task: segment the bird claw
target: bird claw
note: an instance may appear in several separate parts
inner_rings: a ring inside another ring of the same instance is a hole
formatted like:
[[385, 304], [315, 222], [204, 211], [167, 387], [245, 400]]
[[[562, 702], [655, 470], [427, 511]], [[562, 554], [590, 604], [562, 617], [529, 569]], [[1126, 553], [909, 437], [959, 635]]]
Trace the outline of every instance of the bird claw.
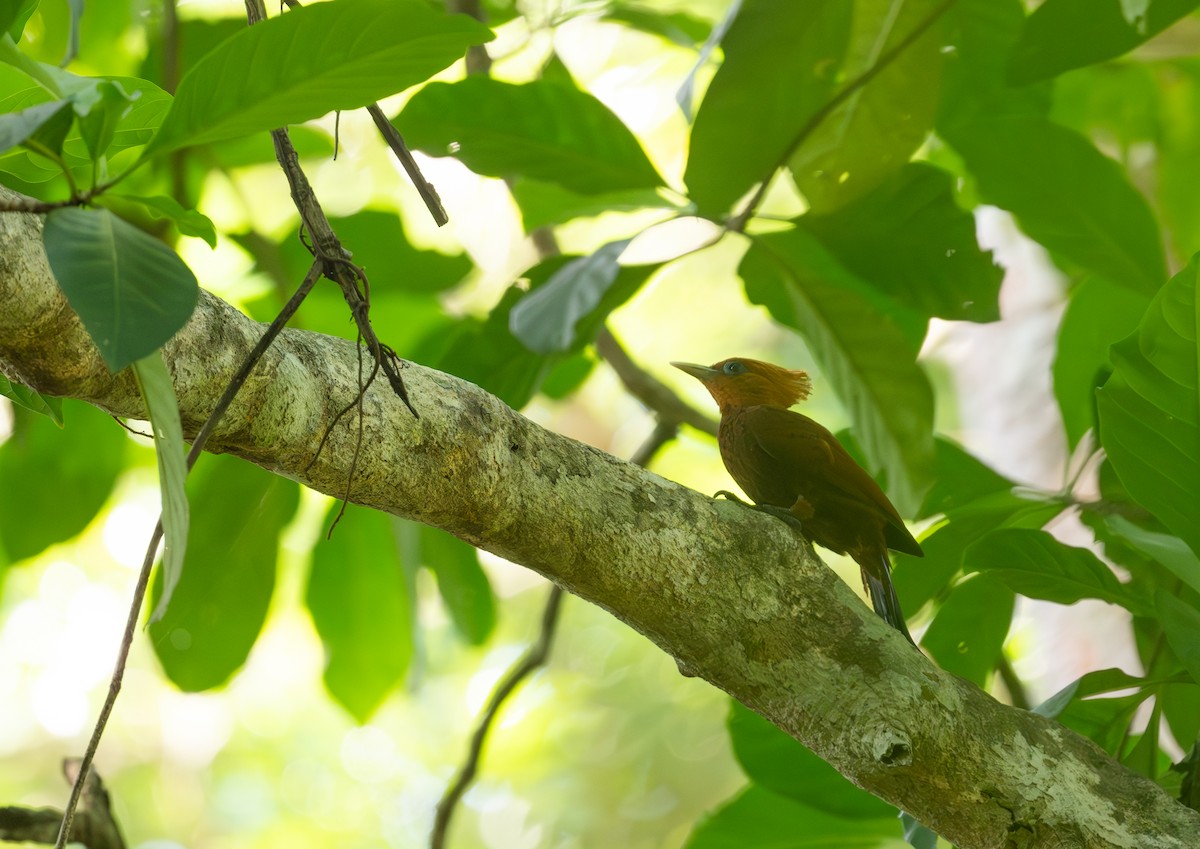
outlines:
[[712, 497], [717, 498], [721, 497], [735, 502], [751, 509], [766, 513], [784, 522], [797, 531], [803, 531], [802, 522], [796, 515], [787, 509], [773, 505], [755, 504], [748, 503], [730, 491], [720, 490]]

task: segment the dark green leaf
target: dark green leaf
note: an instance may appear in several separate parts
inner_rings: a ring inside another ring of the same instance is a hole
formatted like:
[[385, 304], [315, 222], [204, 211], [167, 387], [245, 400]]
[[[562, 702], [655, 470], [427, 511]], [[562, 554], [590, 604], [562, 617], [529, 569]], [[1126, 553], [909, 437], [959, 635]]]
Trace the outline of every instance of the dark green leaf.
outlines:
[[[280, 533], [294, 514], [300, 498], [296, 484], [234, 457], [205, 455], [198, 463], [189, 480], [191, 515], [186, 565], [165, 616], [148, 627], [153, 646], [167, 676], [182, 690], [193, 692], [221, 686], [243, 665], [262, 628], [274, 589]], [[159, 570], [154, 583], [154, 598], [161, 598], [163, 572]]]
[[1052, 77], [1067, 70], [1113, 58], [1127, 52], [1155, 35], [1200, 5], [1200, 0], [1149, 0], [1133, 3], [1128, 0], [1045, 0], [1028, 18], [1012, 56], [1008, 77], [1016, 84], [1023, 84]]
[[110, 369], [115, 372], [157, 349], [185, 324], [192, 312], [198, 297], [198, 284], [192, 272], [170, 248], [105, 210], [69, 208], [52, 211], [46, 218], [43, 238], [49, 264], [71, 307], [76, 311]]
[[757, 184], [769, 178], [785, 160], [805, 124], [828, 99], [837, 82], [849, 36], [852, 4], [834, 0], [812, 0], [802, 3], [780, 3], [775, 0], [745, 0], [722, 42], [724, 59], [702, 101], [693, 126], [685, 179], [691, 199], [702, 216], [718, 218]]
[[433, 156], [453, 155], [476, 173], [497, 177], [523, 177], [553, 183], [580, 194], [599, 194], [628, 189], [652, 189], [664, 183], [631, 132], [597, 98], [576, 88], [542, 80], [517, 86], [479, 75], [453, 83], [432, 82], [415, 95], [393, 121], [411, 147]]
[[1144, 294], [1155, 292], [1167, 277], [1159, 229], [1145, 200], [1130, 184], [1119, 165], [1101, 154], [1089, 141], [1073, 131], [1056, 125], [1040, 117], [987, 112], [982, 106], [971, 116], [938, 125], [942, 135], [960, 154], [974, 178], [983, 201], [1011, 211], [1024, 231], [1052, 252], [1090, 272]]
[[108, 192], [97, 199], [102, 205], [122, 211], [130, 204], [152, 219], [160, 220], [165, 218], [175, 224], [181, 234], [201, 238], [212, 247], [216, 247], [217, 236], [215, 227], [210, 219], [196, 209], [185, 209], [174, 199], [166, 195], [144, 196], [136, 196], [115, 192]]
[[1114, 373], [1098, 394], [1101, 444], [1126, 491], [1196, 552], [1200, 552], [1200, 418], [1197, 359], [1196, 277], [1200, 269], [1200, 259], [1194, 257], [1187, 267], [1172, 278], [1153, 299], [1136, 333], [1111, 348]]
[[171, 377], [159, 351], [132, 363], [133, 373], [148, 412], [153, 434], [158, 470], [164, 543], [157, 602], [149, 621], [153, 623], [162, 620], [182, 574], [189, 533], [189, 504], [185, 487], [188, 472], [179, 411]]
[[1130, 675], [1117, 667], [1087, 673], [1067, 686], [1051, 697], [1034, 708], [1033, 712], [1049, 718], [1057, 718], [1070, 704], [1096, 695], [1130, 689], [1134, 689], [1144, 693], [1142, 699], [1152, 696], [1159, 682], [1149, 680]]
[[15, 408], [12, 434], [0, 447], [0, 492], [9, 494], [0, 513], [0, 542], [11, 563], [37, 555], [51, 545], [71, 539], [87, 527], [108, 498], [122, 468], [127, 441], [119, 426], [108, 416], [82, 402], [67, 400], [62, 403], [67, 426], [62, 430], [45, 417]]
[[850, 270], [900, 303], [922, 315], [954, 320], [993, 321], [1000, 317], [997, 300], [1003, 272], [977, 244], [974, 217], [954, 201], [952, 175], [923, 163], [911, 163], [873, 189], [870, 193], [828, 215], [804, 215], [798, 223], [813, 234]]
[[172, 107], [146, 152], [159, 154], [184, 146], [202, 144], [268, 130], [317, 118], [331, 111], [359, 108], [423, 81], [461, 57], [468, 46], [489, 40], [490, 31], [467, 16], [446, 16], [415, 0], [341, 0], [335, 3], [318, 3], [295, 9], [247, 29], [217, 45], [181, 81]]
[[468, 642], [474, 645], [482, 645], [493, 631], [496, 619], [495, 598], [488, 579], [481, 567], [476, 549], [445, 532], [422, 524], [418, 530], [423, 562], [436, 577], [438, 589], [456, 630]]
[[947, 671], [964, 678], [983, 687], [998, 663], [1011, 622], [1015, 601], [1012, 592], [990, 577], [984, 575], [966, 580], [953, 589], [921, 639], [921, 646]]
[[1088, 277], [1073, 290], [1059, 329], [1057, 352], [1053, 368], [1054, 390], [1063, 418], [1069, 443], [1073, 448], [1086, 432], [1096, 425], [1096, 388], [1104, 383], [1110, 373], [1109, 347], [1134, 331], [1149, 302], [1147, 296], [1096, 277]]
[[903, 835], [906, 842], [915, 849], [937, 849], [938, 841], [937, 834], [923, 825], [916, 819], [906, 812], [901, 812], [900, 817], [903, 829]]
[[[509, 330], [510, 311], [526, 294], [521, 288], [514, 286], [509, 288], [484, 321], [471, 317], [461, 320], [448, 335], [449, 341], [441, 356], [436, 361], [436, 368], [477, 384], [515, 409], [523, 407], [538, 390], [557, 359], [530, 352]], [[543, 280], [569, 260], [561, 257], [543, 264], [535, 270], [545, 275]]]
[[628, 212], [651, 208], [674, 209], [675, 205], [656, 191], [649, 189], [634, 189], [617, 192], [589, 195], [572, 192], [556, 184], [520, 178], [512, 181], [510, 187], [513, 198], [521, 212], [525, 232], [529, 233], [542, 227], [556, 225], [577, 218], [595, 217], [608, 212]]
[[0, 34], [6, 32], [12, 37], [13, 41], [19, 43], [26, 23], [37, 7], [39, 0], [5, 0], [0, 5]]
[[1103, 520], [1108, 529], [1141, 553], [1159, 563], [1194, 590], [1200, 593], [1200, 561], [1190, 547], [1177, 536], [1147, 530], [1119, 515], [1109, 515]]
[[1200, 682], [1200, 612], [1160, 587], [1155, 597], [1156, 611], [1169, 645], [1184, 667], [1192, 677], [1193, 681]]
[[509, 330], [530, 350], [544, 354], [567, 351], [575, 347], [579, 339], [577, 327], [582, 320], [599, 307], [618, 279], [621, 271], [617, 261], [631, 240], [625, 239], [606, 244], [590, 255], [573, 258], [554, 272], [544, 285], [531, 292], [514, 306], [509, 317]]
[[731, 801], [700, 822], [684, 845], [684, 849], [826, 849], [833, 847], [853, 847], [857, 849], [881, 849], [900, 837], [900, 825], [896, 817], [859, 819], [849, 819], [833, 816], [751, 784]]
[[[350, 505], [330, 540], [322, 540], [315, 548], [305, 600], [326, 650], [325, 685], [333, 697], [359, 722], [366, 722], [382, 703], [388, 693], [402, 681], [413, 652], [414, 606], [399, 558], [390, 518], [384, 514]], [[322, 526], [329, 527], [341, 505], [333, 503]]]
[[730, 738], [738, 762], [754, 784], [828, 814], [852, 819], [895, 817], [896, 811], [892, 806], [852, 784], [805, 746], [757, 714], [732, 700], [728, 723]]
[[766, 305], [775, 319], [802, 332], [822, 370], [850, 413], [857, 437], [873, 469], [886, 472], [888, 493], [903, 515], [914, 513], [932, 482], [933, 450], [932, 424], [933, 410], [932, 390], [922, 369], [915, 363], [916, 347], [905, 337], [885, 305], [872, 300], [872, 291], [844, 268], [813, 237], [798, 229], [755, 238], [739, 269], [751, 302]]
[[[68, 101], [60, 100], [31, 106], [21, 111], [0, 115], [0, 153], [33, 140], [38, 132], [48, 127], [54, 131], [51, 136], [56, 135], [58, 129], [62, 129], [63, 138], [70, 125], [70, 105]], [[66, 128], [61, 127], [64, 113], [68, 116], [66, 120]], [[56, 153], [61, 150], [62, 136], [58, 141]]]
[[[942, 513], [947, 513], [989, 495], [1012, 492], [1015, 484], [969, 453], [962, 447], [946, 437], [939, 436], [935, 438], [934, 483], [915, 518], [925, 518]], [[1014, 495], [1012, 501], [1013, 506], [1018, 508], [1023, 502]]]
[[11, 381], [0, 374], [0, 394], [10, 399], [13, 403], [32, 411], [48, 417], [62, 428], [64, 422], [62, 412], [62, 399], [51, 396], [45, 396], [20, 384]]
[[823, 121], [788, 161], [798, 187], [814, 210], [829, 211], [861, 196], [902, 167], [925, 140], [933, 124], [940, 98], [945, 22], [943, 0], [909, 0], [898, 5], [891, 0], [859, 0], [854, 5], [854, 20], [841, 78], [852, 81], [877, 64], [881, 56], [901, 43], [936, 15], [933, 25], [900, 53], [864, 87], [855, 92]]
[[1148, 604], [1119, 581], [1112, 571], [1089, 550], [1065, 545], [1046, 532], [1019, 528], [1006, 528], [993, 531], [970, 546], [964, 554], [964, 565], [970, 571], [980, 571], [1002, 582], [1014, 591], [1031, 598], [1043, 599], [1061, 604], [1072, 604], [1084, 598], [1094, 598], [1123, 606], [1136, 614], [1147, 612]]

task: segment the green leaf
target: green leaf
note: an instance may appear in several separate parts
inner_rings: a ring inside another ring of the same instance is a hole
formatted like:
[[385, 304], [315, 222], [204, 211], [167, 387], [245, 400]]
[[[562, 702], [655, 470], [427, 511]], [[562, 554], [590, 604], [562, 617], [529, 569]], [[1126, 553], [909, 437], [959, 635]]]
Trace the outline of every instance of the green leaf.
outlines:
[[192, 272], [170, 248], [107, 211], [65, 207], [46, 216], [43, 238], [50, 266], [69, 303], [81, 319], [109, 368], [115, 372], [159, 348], [187, 322], [198, 299], [198, 284]]
[[95, 80], [93, 84], [73, 94], [71, 100], [78, 121], [80, 134], [92, 159], [97, 161], [107, 152], [115, 137], [117, 126], [130, 113], [133, 104], [140, 95], [136, 90], [131, 94], [126, 92], [120, 83], [112, 80]]
[[517, 86], [482, 76], [473, 76], [455, 83], [432, 82], [415, 95], [393, 121], [412, 148], [433, 156], [454, 156], [476, 173], [496, 177], [523, 177], [553, 183], [580, 194], [597, 194], [629, 189], [652, 189], [664, 183], [632, 133], [611, 111], [593, 96], [576, 88], [541, 80]]
[[1174, 276], [1153, 299], [1135, 333], [1110, 349], [1115, 373], [1098, 393], [1100, 440], [1115, 471], [1128, 493], [1196, 551], [1200, 552], [1200, 426], [1200, 391], [1198, 373], [1196, 277], [1200, 270], [1200, 259], [1194, 257], [1187, 267]]
[[461, 57], [469, 46], [489, 40], [491, 32], [469, 17], [442, 15], [417, 0], [337, 0], [297, 8], [249, 28], [216, 46], [181, 80], [173, 105], [144, 155], [260, 132], [320, 117], [330, 112], [362, 107], [423, 81]]
[[604, 244], [591, 255], [573, 258], [554, 272], [545, 284], [532, 291], [514, 306], [509, 317], [510, 331], [529, 349], [541, 354], [568, 351], [578, 343], [577, 324], [599, 307], [618, 279], [621, 271], [618, 260], [632, 239], [626, 239]]
[[[436, 358], [436, 368], [472, 382], [496, 396], [515, 409], [520, 409], [532, 398], [548, 375], [558, 357], [538, 354], [525, 347], [509, 330], [512, 307], [527, 295], [519, 286], [511, 286], [484, 320], [472, 317], [464, 318], [447, 334], [448, 342], [440, 357]], [[548, 277], [552, 270], [566, 263], [569, 259], [560, 257], [542, 264], [533, 270]]]
[[903, 515], [913, 514], [932, 483], [933, 449], [933, 398], [928, 380], [916, 361], [916, 349], [892, 319], [892, 313], [872, 301], [870, 290], [836, 261], [813, 237], [799, 229], [755, 237], [739, 269], [750, 301], [767, 306], [775, 319], [802, 332], [822, 370], [850, 413], [857, 437], [873, 469], [886, 472], [888, 493]]
[[1200, 682], [1200, 611], [1173, 596], [1163, 588], [1159, 588], [1155, 596], [1155, 605], [1157, 616], [1172, 650], [1194, 681]]
[[[245, 662], [263, 626], [274, 590], [280, 535], [295, 513], [300, 500], [298, 485], [232, 456], [204, 455], [195, 466], [190, 481], [191, 520], [186, 565], [164, 617], [148, 627], [154, 649], [167, 676], [182, 690], [194, 692], [222, 686]], [[161, 600], [163, 579], [161, 568], [154, 581], [154, 597]]]
[[14, 41], [19, 41], [26, 23], [37, 7], [39, 0], [3, 0], [0, 4], [0, 33], [8, 33]]
[[64, 424], [62, 412], [62, 399], [51, 396], [45, 396], [20, 384], [11, 381], [0, 374], [0, 394], [10, 399], [13, 403], [31, 411], [48, 417], [60, 427]]
[[1033, 708], [1033, 712], [1052, 719], [1058, 717], [1070, 704], [1095, 695], [1129, 689], [1135, 689], [1144, 693], [1143, 700], [1156, 692], [1154, 685], [1158, 682], [1133, 676], [1116, 667], [1086, 673], [1039, 705]]
[[[414, 606], [399, 558], [390, 518], [384, 514], [350, 505], [329, 540], [322, 540], [314, 550], [305, 600], [326, 651], [324, 682], [331, 695], [360, 723], [368, 721], [392, 689], [402, 682], [413, 652]], [[326, 515], [323, 527], [329, 527], [341, 506], [335, 502]]]
[[851, 819], [895, 817], [897, 811], [891, 805], [855, 786], [809, 749], [756, 713], [732, 699], [727, 724], [736, 759], [753, 783], [772, 792], [828, 814]]
[[986, 574], [968, 579], [954, 588], [938, 609], [936, 616], [921, 639], [921, 644], [944, 670], [984, 687], [1001, 657], [1004, 642], [1011, 624], [1015, 601], [1013, 593]]
[[1054, 253], [1088, 271], [1147, 295], [1157, 290], [1167, 276], [1159, 230], [1147, 202], [1128, 181], [1120, 166], [1100, 153], [1085, 137], [1039, 117], [988, 112], [984, 103], [972, 115], [938, 125], [942, 135], [961, 156], [975, 179], [982, 200], [1012, 212], [1025, 233]]
[[171, 377], [158, 351], [133, 363], [132, 370], [148, 412], [154, 439], [161, 499], [161, 519], [164, 531], [164, 553], [160, 571], [161, 583], [157, 604], [150, 618], [151, 624], [162, 619], [182, 574], [189, 533], [189, 506], [185, 485], [188, 472], [179, 411]]
[[900, 819], [902, 824], [904, 840], [915, 849], [937, 849], [938, 841], [937, 834], [922, 824], [911, 815], [906, 812], [901, 812]]
[[1055, 76], [1065, 71], [1120, 56], [1162, 31], [1200, 5], [1200, 0], [1142, 0], [1136, 4], [1141, 7], [1139, 15], [1128, 15], [1130, 0], [1045, 0], [1028, 18], [1011, 58], [1009, 77], [1014, 84], [1021, 85]]
[[953, 180], [951, 174], [923, 163], [910, 163], [859, 199], [828, 215], [807, 214], [797, 222], [814, 235], [851, 271], [898, 302], [924, 316], [935, 316], [950, 320], [991, 321], [999, 319], [998, 296], [1003, 271], [993, 263], [991, 255], [978, 247], [974, 217], [955, 202]]
[[530, 233], [542, 227], [557, 225], [578, 218], [593, 218], [609, 212], [630, 212], [653, 208], [679, 210], [673, 203], [653, 189], [636, 189], [590, 195], [570, 191], [555, 183], [520, 178], [511, 182], [510, 190], [514, 200], [520, 210], [525, 232]]
[[603, 11], [602, 20], [609, 20], [662, 38], [680, 46], [690, 48], [705, 40], [710, 29], [707, 23], [684, 12], [665, 13], [652, 7], [640, 3], [613, 2]]
[[[53, 128], [61, 128], [62, 115], [67, 115], [66, 124], [69, 128], [71, 118], [70, 103], [64, 100], [36, 104], [18, 112], [0, 115], [0, 153], [31, 141], [38, 132], [49, 125]], [[57, 146], [61, 150], [61, 137]], [[64, 138], [66, 130], [62, 129]]]
[[1193, 589], [1200, 593], [1200, 561], [1190, 547], [1177, 536], [1155, 532], [1142, 528], [1120, 515], [1104, 516], [1105, 526], [1113, 533], [1141, 553], [1157, 562]]
[[690, 197], [703, 217], [718, 218], [757, 184], [768, 179], [784, 161], [804, 125], [830, 96], [837, 83], [849, 36], [852, 4], [834, 0], [812, 0], [802, 3], [780, 3], [775, 0], [745, 0], [722, 41], [724, 60], [710, 85], [694, 120], [685, 177]]
[[831, 211], [861, 196], [903, 167], [929, 134], [939, 103], [943, 60], [944, 0], [859, 0], [854, 5], [854, 21], [841, 78], [853, 80], [875, 65], [883, 54], [897, 46], [934, 14], [939, 18], [864, 87], [855, 92], [825, 120], [788, 160], [797, 185], [814, 210]]
[[752, 783], [734, 798], [698, 824], [684, 845], [684, 849], [745, 849], [750, 846], [759, 849], [831, 849], [835, 847], [852, 847], [856, 849], [882, 849], [900, 838], [901, 828], [896, 817], [881, 818], [849, 819], [827, 814], [802, 803], [777, 795]]
[[441, 530], [420, 524], [418, 532], [423, 564], [435, 575], [439, 592], [457, 632], [471, 645], [482, 645], [492, 633], [496, 620], [495, 597], [487, 576], [480, 565], [477, 549]]
[[0, 515], [0, 542], [11, 563], [37, 555], [52, 545], [69, 540], [85, 529], [107, 500], [122, 470], [127, 439], [111, 417], [82, 402], [64, 400], [65, 430], [46, 418], [15, 408], [12, 434], [0, 447], [0, 492], [7, 494]]
[[123, 211], [124, 205], [131, 205], [150, 218], [157, 220], [165, 219], [171, 221], [183, 235], [201, 238], [211, 247], [216, 248], [217, 236], [214, 224], [207, 216], [195, 209], [185, 209], [175, 199], [165, 195], [145, 196], [137, 196], [114, 192], [107, 192], [96, 200], [105, 206]]
[[1084, 598], [1094, 598], [1122, 606], [1139, 615], [1147, 614], [1149, 605], [1118, 580], [1111, 570], [1089, 550], [1065, 545], [1046, 532], [1030, 529], [1006, 528], [993, 531], [971, 545], [964, 554], [965, 567], [970, 571], [980, 571], [1002, 582], [1014, 591], [1031, 598], [1043, 599], [1061, 604], [1072, 604]]
[[1053, 367], [1054, 391], [1063, 419], [1069, 444], [1074, 447], [1088, 430], [1096, 425], [1096, 388], [1103, 384], [1111, 372], [1109, 347], [1134, 331], [1149, 302], [1147, 296], [1096, 277], [1089, 277], [1076, 286], [1072, 292], [1059, 329], [1057, 352]]
[[[925, 518], [942, 513], [948, 513], [989, 495], [1011, 493], [1015, 486], [1014, 482], [995, 471], [955, 442], [938, 435], [935, 439], [934, 482], [915, 518]], [[1015, 494], [1011, 500], [1014, 507], [1024, 503]]]

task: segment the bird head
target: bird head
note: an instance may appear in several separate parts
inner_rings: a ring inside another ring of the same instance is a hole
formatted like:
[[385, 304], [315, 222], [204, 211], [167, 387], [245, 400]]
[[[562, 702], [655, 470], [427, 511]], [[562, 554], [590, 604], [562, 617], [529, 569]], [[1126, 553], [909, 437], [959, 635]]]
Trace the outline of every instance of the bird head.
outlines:
[[724, 360], [708, 366], [679, 362], [670, 363], [701, 381], [717, 403], [721, 411], [762, 405], [786, 409], [809, 396], [812, 383], [805, 371], [787, 369], [754, 359], [738, 357]]

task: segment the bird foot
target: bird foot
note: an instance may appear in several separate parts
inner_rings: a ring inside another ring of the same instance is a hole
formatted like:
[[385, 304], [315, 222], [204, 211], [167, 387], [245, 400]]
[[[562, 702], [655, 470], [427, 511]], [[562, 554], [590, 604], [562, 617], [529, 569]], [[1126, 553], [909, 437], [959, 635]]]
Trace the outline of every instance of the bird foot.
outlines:
[[746, 507], [765, 513], [783, 521], [797, 531], [803, 531], [802, 523], [798, 517], [788, 509], [772, 505], [758, 504], [752, 504], [745, 501], [730, 491], [720, 490], [714, 494], [714, 498], [722, 497], [740, 504]]

